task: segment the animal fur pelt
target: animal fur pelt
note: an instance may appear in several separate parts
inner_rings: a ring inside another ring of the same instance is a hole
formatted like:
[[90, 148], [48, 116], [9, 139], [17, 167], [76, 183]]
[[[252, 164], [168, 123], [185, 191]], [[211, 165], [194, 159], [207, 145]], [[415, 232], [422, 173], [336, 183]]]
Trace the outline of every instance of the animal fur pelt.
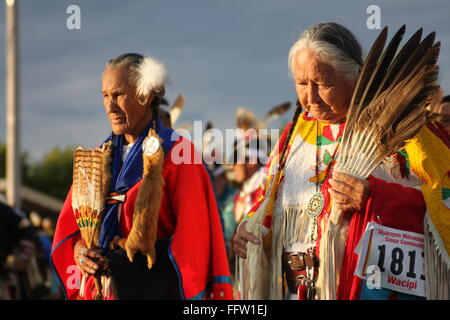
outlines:
[[148, 269], [151, 269], [156, 260], [156, 255], [155, 246], [157, 231], [157, 226], [161, 201], [163, 193], [164, 180], [162, 175], [164, 159], [164, 151], [162, 147], [162, 140], [152, 128], [143, 143], [143, 161], [144, 169], [142, 181], [139, 189], [134, 210], [132, 227], [129, 236], [125, 239], [115, 238], [111, 245], [113, 248], [116, 244], [126, 250], [128, 258], [132, 263], [135, 252], [139, 251], [142, 255], [147, 256], [147, 263]]

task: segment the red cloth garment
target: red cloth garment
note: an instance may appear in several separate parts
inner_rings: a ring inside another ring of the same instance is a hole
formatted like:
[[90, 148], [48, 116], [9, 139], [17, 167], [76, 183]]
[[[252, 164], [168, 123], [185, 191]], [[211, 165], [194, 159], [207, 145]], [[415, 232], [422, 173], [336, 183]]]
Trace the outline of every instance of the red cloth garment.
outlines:
[[[197, 154], [193, 145], [189, 140], [181, 137], [174, 145], [165, 158], [163, 170], [163, 175], [165, 182], [158, 223], [157, 239], [165, 239], [170, 238], [169, 255], [174, 267], [177, 271], [180, 283], [180, 294], [183, 299], [233, 299], [231, 280], [219, 216], [212, 187], [206, 170], [203, 163], [195, 164], [194, 159], [201, 163], [201, 157]], [[79, 280], [81, 276], [73, 258], [73, 249], [75, 242], [80, 239], [71, 204], [71, 192], [69, 192], [58, 220], [54, 240], [52, 256], [52, 263], [65, 289], [68, 299], [76, 299], [78, 295], [78, 288], [76, 284], [76, 272]], [[128, 236], [132, 226], [134, 207], [141, 180], [126, 193], [126, 200], [122, 205], [120, 212], [120, 224], [121, 232], [124, 237]], [[93, 280], [91, 276], [86, 284], [85, 298], [92, 298], [93, 290]], [[190, 160], [190, 163], [178, 163], [180, 159]], [[190, 154], [183, 154], [186, 150]]]
[[423, 234], [423, 221], [426, 210], [426, 206], [421, 192], [413, 188], [408, 188], [398, 184], [392, 183], [388, 183], [384, 181], [373, 177], [368, 178], [371, 188], [371, 195], [368, 201], [365, 212], [359, 212], [354, 214], [350, 221], [349, 231], [344, 254], [337, 295], [338, 300], [359, 300], [363, 280], [353, 275], [358, 262], [358, 256], [354, 251], [364, 232], [368, 222], [376, 222], [381, 225], [402, 230]]

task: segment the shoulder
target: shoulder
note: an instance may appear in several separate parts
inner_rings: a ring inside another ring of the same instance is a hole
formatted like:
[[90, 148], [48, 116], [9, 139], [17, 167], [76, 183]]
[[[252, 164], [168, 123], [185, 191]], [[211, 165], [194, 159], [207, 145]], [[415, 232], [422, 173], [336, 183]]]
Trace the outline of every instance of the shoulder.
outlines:
[[[299, 116], [297, 120], [297, 124], [296, 125], [300, 128], [304, 127], [304, 126], [309, 124], [310, 126], [314, 124], [315, 122], [314, 118], [309, 117], [307, 112], [302, 112]], [[285, 145], [287, 139], [290, 131], [291, 130], [293, 125], [293, 121], [290, 121], [284, 128], [280, 137], [277, 145], [279, 149], [280, 147]]]
[[201, 154], [196, 149], [195, 145], [187, 138], [180, 136], [178, 139], [173, 145], [167, 153], [165, 157], [165, 169], [167, 174], [178, 181], [182, 180], [186, 181], [197, 177], [203, 180], [209, 180], [209, 176], [206, 170]]
[[181, 165], [203, 165], [203, 160], [201, 154], [197, 150], [193, 142], [187, 138], [182, 136], [178, 136], [175, 142], [169, 150], [166, 155], [166, 160], [168, 164]]
[[[303, 126], [308, 124], [311, 125], [315, 124], [315, 119], [309, 116], [308, 112], [301, 112], [299, 116], [298, 115], [297, 124], [299, 126]], [[290, 121], [285, 127], [283, 130], [281, 137], [281, 139], [286, 139], [288, 134], [292, 127], [293, 123], [293, 121]]]
[[440, 122], [436, 121], [431, 121], [427, 123], [426, 127], [434, 136], [440, 140], [449, 148], [450, 148], [450, 135], [449, 133]]

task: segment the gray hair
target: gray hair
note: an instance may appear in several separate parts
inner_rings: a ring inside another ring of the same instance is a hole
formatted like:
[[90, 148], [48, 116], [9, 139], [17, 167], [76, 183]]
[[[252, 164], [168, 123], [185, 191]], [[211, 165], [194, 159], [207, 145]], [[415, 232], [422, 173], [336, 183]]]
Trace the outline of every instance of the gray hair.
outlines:
[[293, 75], [293, 68], [294, 58], [299, 51], [305, 49], [310, 49], [316, 54], [318, 59], [331, 64], [335, 67], [336, 71], [344, 74], [349, 79], [354, 79], [358, 76], [359, 70], [363, 63], [361, 47], [353, 34], [346, 28], [338, 23], [330, 22], [315, 25], [304, 31], [300, 37], [292, 46], [289, 52], [288, 65], [291, 72]]
[[136, 97], [142, 105], [152, 93], [161, 99], [165, 93], [165, 85], [167, 81], [167, 73], [163, 64], [154, 58], [149, 56], [145, 56], [135, 53], [127, 53], [119, 56], [108, 61], [105, 68], [125, 66], [128, 67], [129, 73], [129, 84], [136, 88]]

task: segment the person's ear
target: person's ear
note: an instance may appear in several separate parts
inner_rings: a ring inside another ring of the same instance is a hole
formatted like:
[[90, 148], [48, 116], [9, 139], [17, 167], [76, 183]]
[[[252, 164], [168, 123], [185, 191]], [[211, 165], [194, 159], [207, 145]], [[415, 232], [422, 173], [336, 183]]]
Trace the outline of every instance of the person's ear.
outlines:
[[153, 93], [144, 97], [143, 96], [139, 96], [137, 97], [137, 101], [143, 106], [151, 105], [152, 102], [155, 96]]

